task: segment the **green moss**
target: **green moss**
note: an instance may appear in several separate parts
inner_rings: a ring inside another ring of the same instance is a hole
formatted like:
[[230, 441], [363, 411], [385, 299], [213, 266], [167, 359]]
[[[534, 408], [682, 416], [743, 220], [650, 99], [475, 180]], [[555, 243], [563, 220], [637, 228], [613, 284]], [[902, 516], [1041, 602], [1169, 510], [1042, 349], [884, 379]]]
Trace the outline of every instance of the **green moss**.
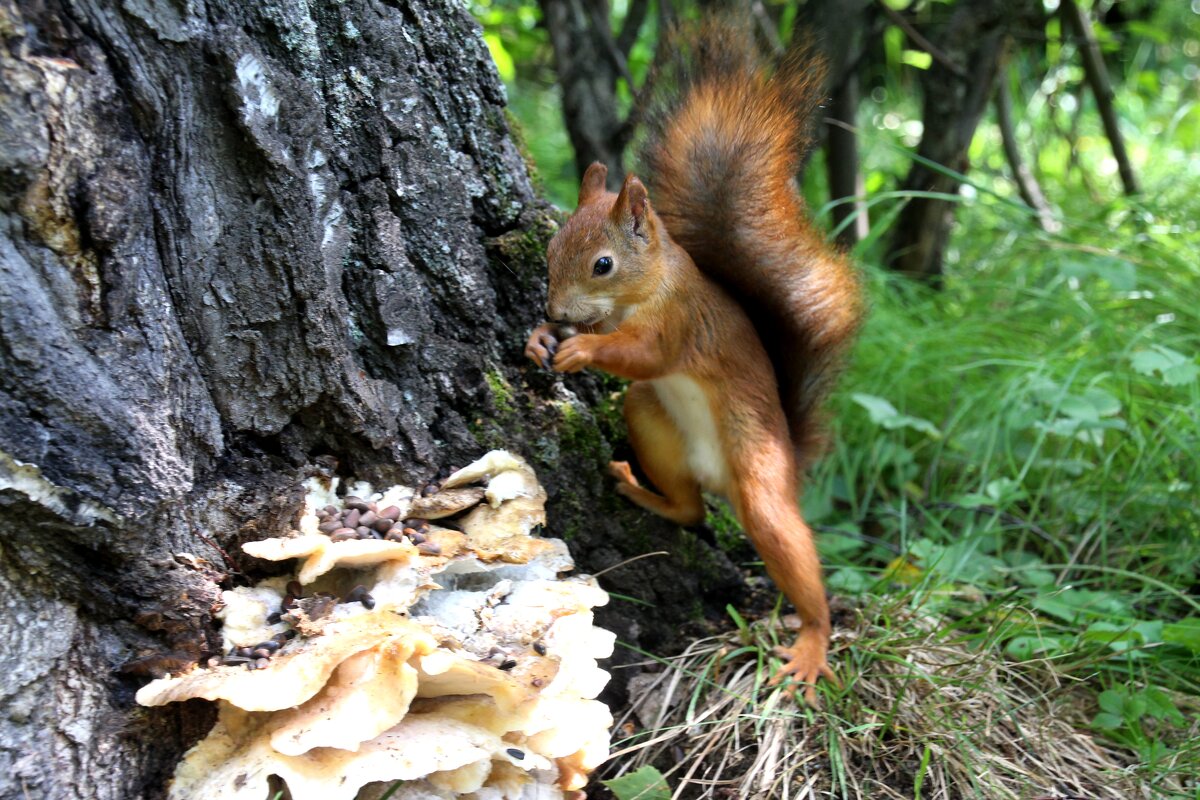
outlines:
[[505, 108], [503, 118], [507, 125], [507, 132], [514, 143], [526, 167], [531, 182], [539, 196], [546, 196], [546, 190], [540, 174], [536, 166], [535, 161], [529, 148], [524, 127], [510, 109]]
[[488, 240], [488, 247], [493, 257], [503, 264], [507, 274], [515, 273], [527, 289], [535, 282], [545, 276], [545, 255], [547, 244], [557, 231], [561, 222], [549, 210], [535, 215], [531, 223]]
[[501, 372], [494, 370], [490, 370], [484, 374], [485, 381], [490, 390], [495, 408], [502, 416], [511, 416], [515, 409], [512, 387]]
[[580, 408], [568, 402], [554, 402], [561, 414], [560, 439], [562, 448], [596, 461], [608, 461], [611, 457], [611, 450], [601, 431], [596, 419], [590, 414], [582, 413]]
[[725, 552], [732, 552], [740, 548], [743, 543], [743, 531], [732, 510], [725, 501], [719, 498], [709, 498], [708, 511], [705, 522], [715, 533], [718, 546]]

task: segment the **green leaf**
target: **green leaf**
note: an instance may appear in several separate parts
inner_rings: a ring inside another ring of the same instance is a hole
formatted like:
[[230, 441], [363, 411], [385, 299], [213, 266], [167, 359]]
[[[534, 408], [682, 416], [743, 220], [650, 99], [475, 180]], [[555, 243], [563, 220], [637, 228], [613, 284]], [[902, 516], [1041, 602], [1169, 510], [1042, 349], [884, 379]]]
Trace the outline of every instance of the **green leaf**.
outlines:
[[925, 433], [935, 439], [940, 438], [941, 434], [935, 425], [927, 420], [901, 413], [886, 399], [872, 395], [860, 393], [855, 393], [850, 397], [859, 405], [866, 409], [872, 422], [888, 430], [898, 429], [907, 427]]
[[614, 779], [602, 781], [614, 794], [620, 800], [670, 800], [671, 794], [668, 784], [660, 772], [652, 766], [643, 766], [637, 770]]
[[1157, 372], [1161, 376], [1163, 383], [1169, 386], [1178, 386], [1193, 382], [1200, 373], [1200, 368], [1194, 363], [1193, 359], [1178, 351], [1161, 345], [1153, 345], [1151, 349], [1135, 352], [1130, 359], [1134, 369], [1141, 374], [1150, 376]]
[[1005, 647], [1006, 654], [1011, 658], [1018, 661], [1026, 661], [1038, 656], [1052, 655], [1063, 651], [1064, 645], [1060, 639], [1054, 637], [1034, 636], [1017, 636], [1010, 640]]
[[1125, 697], [1124, 693], [1119, 691], [1110, 689], [1103, 692], [1099, 695], [1098, 702], [1101, 709], [1111, 714], [1119, 716], [1123, 716], [1125, 709]]
[[1161, 720], [1166, 719], [1177, 724], [1185, 723], [1185, 717], [1167, 694], [1157, 687], [1149, 686], [1141, 693], [1146, 702], [1147, 713], [1156, 719]]
[[1099, 712], [1091, 722], [1094, 727], [1106, 730], [1114, 730], [1120, 728], [1123, 724], [1123, 719], [1116, 715], [1106, 712]]
[[866, 542], [859, 536], [833, 531], [821, 533], [817, 540], [819, 550], [823, 558], [828, 558], [832, 556], [846, 556], [861, 550], [866, 546]]
[[1094, 405], [1086, 398], [1075, 395], [1066, 395], [1060, 404], [1059, 409], [1062, 414], [1073, 419], [1089, 422], [1099, 422], [1100, 414]]
[[1080, 590], [1069, 588], [1040, 595], [1032, 601], [1033, 606], [1047, 614], [1069, 623], [1075, 623], [1085, 618], [1094, 618], [1112, 615], [1127, 615], [1128, 608], [1117, 595], [1109, 592]]
[[932, 63], [932, 58], [930, 54], [923, 51], [906, 49], [902, 51], [901, 58], [902, 63], [920, 69], [929, 69]]
[[871, 586], [873, 581], [864, 573], [856, 569], [845, 568], [831, 571], [826, 578], [826, 585], [829, 590], [849, 595], [861, 594]]

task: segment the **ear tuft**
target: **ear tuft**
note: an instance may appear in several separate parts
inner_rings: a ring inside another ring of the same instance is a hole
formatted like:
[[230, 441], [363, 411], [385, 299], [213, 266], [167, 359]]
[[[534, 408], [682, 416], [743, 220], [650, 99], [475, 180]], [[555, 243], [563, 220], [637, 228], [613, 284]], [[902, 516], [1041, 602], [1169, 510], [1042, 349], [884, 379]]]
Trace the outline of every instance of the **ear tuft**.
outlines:
[[578, 198], [578, 204], [581, 205], [596, 195], [605, 193], [606, 188], [607, 166], [601, 162], [597, 161], [589, 165], [582, 178]]

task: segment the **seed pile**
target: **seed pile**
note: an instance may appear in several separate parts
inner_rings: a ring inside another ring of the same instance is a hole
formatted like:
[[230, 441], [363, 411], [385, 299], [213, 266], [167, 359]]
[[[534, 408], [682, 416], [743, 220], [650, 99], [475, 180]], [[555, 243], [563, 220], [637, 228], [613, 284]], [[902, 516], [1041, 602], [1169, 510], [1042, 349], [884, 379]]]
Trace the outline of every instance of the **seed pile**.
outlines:
[[213, 668], [220, 666], [230, 666], [244, 664], [248, 670], [263, 669], [269, 666], [271, 657], [290, 640], [296, 636], [296, 630], [289, 630], [270, 639], [251, 646], [237, 647], [225, 656], [215, 656], [208, 659], [206, 663], [208, 667]]
[[417, 518], [401, 519], [401, 509], [394, 505], [380, 510], [377, 503], [354, 496], [346, 496], [344, 508], [338, 509], [330, 504], [317, 511], [319, 523], [318, 530], [329, 535], [333, 541], [344, 541], [356, 539], [383, 539], [391, 541], [400, 541], [406, 538], [416, 544], [422, 543], [429, 528], [429, 521]]

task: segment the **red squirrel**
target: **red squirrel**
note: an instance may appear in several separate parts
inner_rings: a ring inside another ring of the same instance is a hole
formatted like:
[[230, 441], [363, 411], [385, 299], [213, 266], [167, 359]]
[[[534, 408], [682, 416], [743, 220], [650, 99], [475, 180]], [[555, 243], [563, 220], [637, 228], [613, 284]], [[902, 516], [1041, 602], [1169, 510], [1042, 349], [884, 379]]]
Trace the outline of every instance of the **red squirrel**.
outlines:
[[803, 623], [796, 642], [778, 652], [785, 662], [772, 682], [791, 677], [805, 685], [805, 699], [814, 704], [817, 679], [835, 679], [827, 661], [830, 620], [814, 538], [798, 508], [799, 479], [824, 446], [818, 408], [862, 315], [858, 282], [852, 267], [807, 221], [795, 180], [808, 139], [808, 122], [822, 100], [823, 63], [801, 51], [790, 54], [772, 75], [761, 64], [751, 37], [742, 30], [710, 22], [686, 50], [695, 54], [681, 76], [674, 97], [653, 124], [643, 154], [649, 186], [630, 173], [617, 195], [605, 189], [606, 166], [594, 162], [582, 178], [577, 208], [548, 246], [550, 320], [575, 326], [579, 333], [559, 343], [554, 324], [541, 325], [530, 335], [525, 355], [562, 373], [593, 367], [633, 381], [624, 400], [624, 415], [637, 460], [657, 492], [639, 484], [626, 461], [609, 464], [618, 492], [639, 505], [684, 526], [699, 523], [706, 517], [702, 489], [726, 496], [774, 582], [794, 605]]

